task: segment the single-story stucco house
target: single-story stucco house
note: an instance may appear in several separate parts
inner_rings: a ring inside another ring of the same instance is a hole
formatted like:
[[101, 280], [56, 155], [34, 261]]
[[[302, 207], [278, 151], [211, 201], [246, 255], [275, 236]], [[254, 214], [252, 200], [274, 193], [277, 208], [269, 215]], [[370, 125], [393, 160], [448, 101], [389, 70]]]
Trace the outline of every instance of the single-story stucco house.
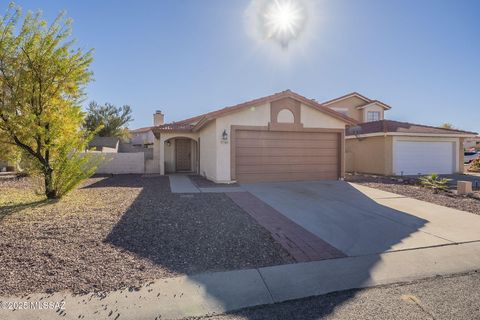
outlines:
[[[349, 170], [369, 173], [386, 174], [401, 173], [386, 160], [393, 157], [388, 155], [387, 144], [393, 136], [386, 134], [385, 142], [369, 144], [363, 149], [354, 143], [363, 144], [369, 136], [361, 136], [365, 123], [383, 123], [385, 112], [391, 107], [380, 101], [370, 99], [357, 93], [353, 93], [322, 103], [307, 98], [289, 90], [229, 107], [177, 122], [163, 124], [163, 115], [156, 113], [155, 126], [150, 128], [155, 137], [152, 159], [146, 161], [146, 173], [162, 173], [187, 172], [198, 173], [213, 181], [222, 183], [241, 182], [338, 179], [344, 176], [346, 165]], [[411, 141], [428, 142], [442, 142], [451, 141], [450, 153], [432, 153], [433, 157], [444, 156], [450, 159], [452, 172], [463, 171], [460, 167], [462, 152], [459, 152], [462, 138], [474, 134], [456, 130], [448, 130], [448, 137], [439, 133], [411, 132]], [[406, 151], [408, 157], [422, 158], [423, 151], [417, 154], [402, 146], [399, 150]], [[365, 156], [380, 164], [377, 169], [370, 170], [370, 162], [366, 166]], [[427, 144], [417, 144], [421, 148], [425, 147], [428, 153], [432, 148]], [[347, 140], [345, 136], [346, 128], [355, 128], [349, 129]]]

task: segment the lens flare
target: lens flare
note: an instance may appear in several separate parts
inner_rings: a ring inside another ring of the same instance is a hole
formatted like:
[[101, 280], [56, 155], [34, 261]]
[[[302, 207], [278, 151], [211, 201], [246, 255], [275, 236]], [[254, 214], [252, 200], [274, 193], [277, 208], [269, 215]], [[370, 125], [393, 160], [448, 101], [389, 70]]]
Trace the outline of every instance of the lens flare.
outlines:
[[305, 8], [299, 0], [271, 0], [266, 6], [262, 15], [261, 16], [266, 36], [268, 39], [272, 39], [278, 42], [281, 46], [286, 48], [290, 42], [298, 37], [302, 31], [305, 25], [307, 16]]

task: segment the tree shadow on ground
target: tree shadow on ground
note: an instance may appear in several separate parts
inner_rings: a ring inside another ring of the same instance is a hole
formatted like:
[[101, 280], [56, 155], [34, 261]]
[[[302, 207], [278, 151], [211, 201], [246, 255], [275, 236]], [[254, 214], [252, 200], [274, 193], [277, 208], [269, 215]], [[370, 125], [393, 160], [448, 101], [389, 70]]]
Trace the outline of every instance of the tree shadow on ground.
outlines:
[[251, 268], [286, 263], [293, 261], [280, 247], [271, 241], [270, 235], [247, 214], [223, 194], [171, 194], [168, 177], [144, 177], [137, 175], [119, 175], [106, 178], [86, 187], [91, 188], [113, 187], [118, 188], [142, 188], [139, 194], [106, 238], [105, 242], [150, 260], [172, 275], [192, 274], [208, 271], [222, 271], [243, 268]]
[[56, 203], [58, 200], [43, 199], [41, 200], [33, 201], [15, 204], [3, 206], [0, 207], [0, 221], [6, 217], [10, 215], [21, 211], [27, 209], [31, 209], [41, 207], [50, 204]]

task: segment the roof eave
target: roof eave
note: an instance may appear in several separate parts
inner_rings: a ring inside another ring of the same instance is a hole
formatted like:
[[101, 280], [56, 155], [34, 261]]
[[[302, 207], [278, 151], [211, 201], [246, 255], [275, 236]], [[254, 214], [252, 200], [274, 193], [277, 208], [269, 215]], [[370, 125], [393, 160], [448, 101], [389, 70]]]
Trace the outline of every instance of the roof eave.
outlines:
[[326, 101], [322, 103], [321, 104], [325, 106], [341, 101], [347, 99], [351, 97], [357, 97], [367, 102], [368, 103], [374, 101], [362, 95], [357, 92], [352, 92], [342, 96]]
[[386, 110], [390, 110], [391, 108], [390, 106], [380, 101], [376, 100], [372, 100], [372, 101], [364, 105], [363, 105], [356, 107], [356, 109], [361, 110], [367, 107], [375, 104], [379, 105]]
[[467, 138], [474, 137], [476, 134], [462, 133], [455, 134], [453, 133], [447, 133], [443, 134], [437, 133], [424, 133], [404, 132], [376, 132], [372, 133], [353, 135], [347, 135], [345, 139], [364, 138], [382, 136], [404, 136], [427, 137], [434, 137], [455, 138]]

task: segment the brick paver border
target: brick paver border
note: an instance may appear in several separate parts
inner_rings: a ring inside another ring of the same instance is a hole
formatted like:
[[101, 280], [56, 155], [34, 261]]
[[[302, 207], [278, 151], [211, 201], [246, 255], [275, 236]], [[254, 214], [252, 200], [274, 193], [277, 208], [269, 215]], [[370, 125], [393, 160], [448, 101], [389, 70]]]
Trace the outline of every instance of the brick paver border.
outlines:
[[304, 262], [346, 257], [344, 253], [294, 222], [249, 192], [226, 193], [236, 204], [253, 217], [256, 221], [270, 232], [275, 240], [298, 262]]

